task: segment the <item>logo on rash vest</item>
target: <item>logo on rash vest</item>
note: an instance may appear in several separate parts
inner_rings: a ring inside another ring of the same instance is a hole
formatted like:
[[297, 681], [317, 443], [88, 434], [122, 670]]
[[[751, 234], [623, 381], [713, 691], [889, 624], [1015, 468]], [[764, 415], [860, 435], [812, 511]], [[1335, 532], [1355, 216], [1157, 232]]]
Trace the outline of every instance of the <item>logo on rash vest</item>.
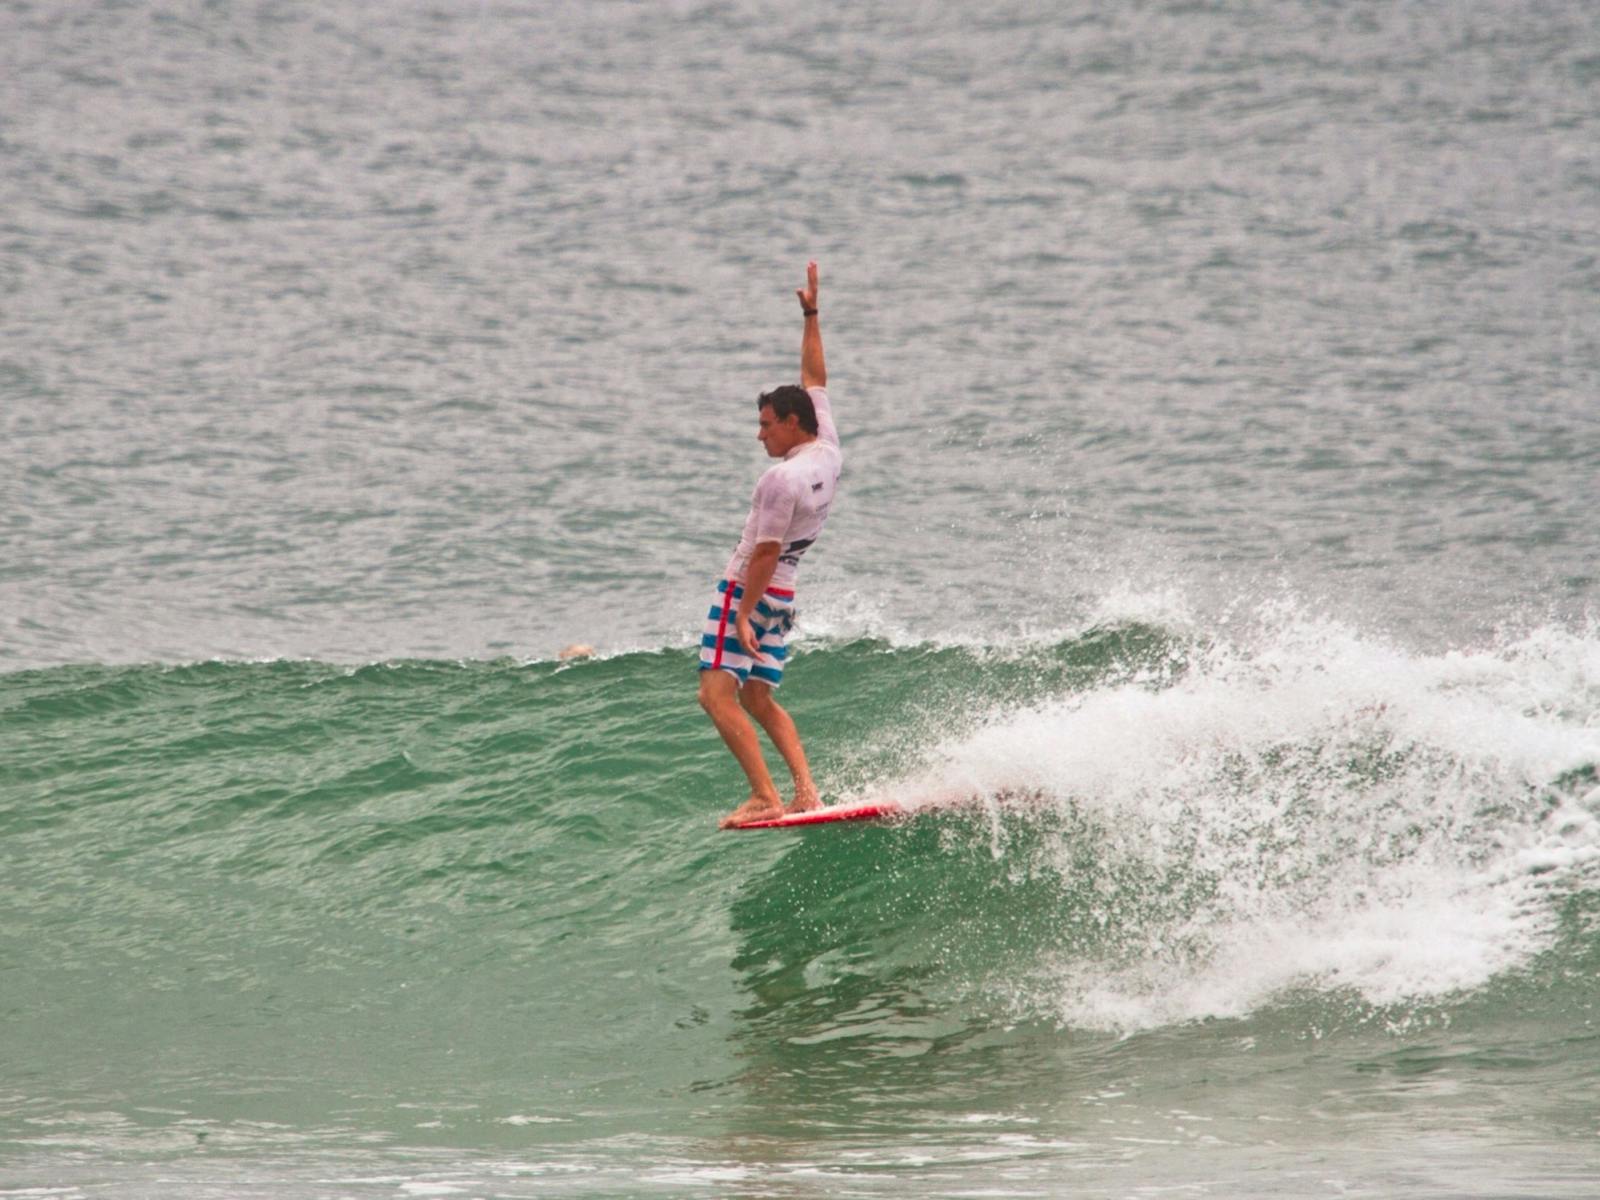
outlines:
[[797, 565], [801, 554], [814, 542], [815, 538], [798, 540], [784, 547], [783, 552], [778, 560], [792, 565]]

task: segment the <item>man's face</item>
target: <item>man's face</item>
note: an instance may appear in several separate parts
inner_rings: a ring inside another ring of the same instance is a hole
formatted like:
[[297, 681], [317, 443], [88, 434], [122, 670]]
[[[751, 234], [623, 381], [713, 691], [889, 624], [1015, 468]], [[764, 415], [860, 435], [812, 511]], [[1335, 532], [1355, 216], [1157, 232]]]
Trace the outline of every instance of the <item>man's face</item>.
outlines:
[[802, 441], [805, 435], [799, 424], [797, 415], [792, 413], [781, 421], [776, 418], [770, 405], [759, 408], [759, 426], [757, 435], [770, 457], [781, 458]]

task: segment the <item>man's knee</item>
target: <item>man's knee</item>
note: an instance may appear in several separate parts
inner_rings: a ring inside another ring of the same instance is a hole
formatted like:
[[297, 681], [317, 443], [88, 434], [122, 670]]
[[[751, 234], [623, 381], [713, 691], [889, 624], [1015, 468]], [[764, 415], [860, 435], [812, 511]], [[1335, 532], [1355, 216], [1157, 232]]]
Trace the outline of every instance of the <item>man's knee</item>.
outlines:
[[737, 681], [733, 675], [721, 670], [705, 670], [700, 673], [698, 697], [700, 705], [707, 713], [711, 713], [732, 703]]
[[739, 701], [746, 711], [758, 719], [772, 710], [775, 705], [770, 687], [751, 681], [739, 691]]

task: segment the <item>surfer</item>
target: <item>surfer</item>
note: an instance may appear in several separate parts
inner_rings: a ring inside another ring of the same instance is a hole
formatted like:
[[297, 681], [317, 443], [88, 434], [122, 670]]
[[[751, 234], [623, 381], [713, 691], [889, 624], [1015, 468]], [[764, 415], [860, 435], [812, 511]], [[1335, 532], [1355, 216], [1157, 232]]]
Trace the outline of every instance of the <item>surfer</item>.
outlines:
[[[843, 456], [826, 389], [826, 372], [818, 316], [818, 267], [814, 261], [807, 265], [806, 286], [797, 290], [803, 316], [800, 385], [783, 385], [758, 397], [758, 437], [770, 457], [780, 460], [759, 477], [740, 540], [714, 595], [701, 644], [699, 701], [749, 779], [750, 797], [721, 821], [723, 827], [821, 807], [796, 725], [772, 695], [780, 683], [787, 654], [785, 639], [794, 622], [794, 586], [799, 560], [821, 532], [837, 486]], [[793, 778], [793, 798], [786, 809], [773, 782], [749, 717], [754, 717], [781, 754]]]

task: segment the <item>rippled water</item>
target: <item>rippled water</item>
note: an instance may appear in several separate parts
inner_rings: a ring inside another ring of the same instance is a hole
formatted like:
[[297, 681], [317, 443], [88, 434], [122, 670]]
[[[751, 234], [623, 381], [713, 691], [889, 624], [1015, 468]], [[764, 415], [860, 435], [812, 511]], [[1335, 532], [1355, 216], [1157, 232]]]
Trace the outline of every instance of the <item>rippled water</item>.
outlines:
[[[1121, 12], [897, 6], [790, 13], [763, 6], [402, 7], [341, 5], [9, 6], [3, 158], [5, 321], [6, 657], [14, 663], [232, 656], [542, 655], [575, 638], [621, 647], [678, 637], [737, 521], [758, 459], [749, 398], [795, 370], [792, 288], [808, 255], [824, 262], [825, 327], [850, 464], [848, 494], [813, 573], [813, 598], [932, 632], [1069, 623], [1108, 587], [1175, 588], [1214, 608], [1270, 580], [1421, 638], [1471, 634], [1530, 606], [1578, 614], [1594, 595], [1597, 442], [1596, 17], [1591, 5], [1138, 5]], [[641, 576], [661, 580], [647, 605], [614, 597]]]
[[[1589, 1196], [1595, 1180], [1596, 559], [1600, 559], [1600, 10], [1588, 3], [1168, 3], [1033, 5], [50, 3], [0, 3], [0, 676], [0, 1196], [823, 1194]], [[823, 327], [847, 467], [840, 501], [801, 581], [802, 634], [787, 693], [828, 794], [978, 801], [896, 827], [739, 839], [713, 833], [735, 771], [694, 705], [690, 644], [761, 464], [752, 399], [796, 371], [795, 288], [808, 257], [823, 263]], [[596, 644], [601, 661], [554, 666], [570, 641]]]

